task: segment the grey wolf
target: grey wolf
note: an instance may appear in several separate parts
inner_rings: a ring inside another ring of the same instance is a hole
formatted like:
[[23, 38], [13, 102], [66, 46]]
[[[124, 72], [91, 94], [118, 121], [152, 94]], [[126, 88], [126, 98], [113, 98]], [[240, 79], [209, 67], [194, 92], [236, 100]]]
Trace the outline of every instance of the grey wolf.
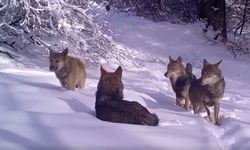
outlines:
[[186, 69], [184, 66], [181, 57], [178, 57], [177, 60], [172, 59], [169, 55], [169, 62], [167, 68], [167, 72], [163, 75], [166, 77], [170, 79], [171, 84], [172, 88], [176, 95], [176, 105], [180, 106], [188, 110], [191, 107], [190, 102], [188, 94], [189, 92], [190, 83], [193, 77], [194, 79], [195, 77], [192, 73], [192, 66], [189, 62], [186, 67]]
[[61, 86], [64, 87], [69, 90], [75, 90], [75, 88], [84, 88], [86, 77], [86, 73], [84, 64], [78, 59], [70, 56], [68, 56], [68, 48], [66, 48], [63, 52], [59, 53], [51, 51], [50, 52], [49, 60], [50, 64], [50, 68], [49, 66], [50, 71], [54, 71], [56, 75], [56, 76], [60, 82]]
[[101, 72], [101, 76], [98, 85], [96, 95], [95, 109], [96, 111], [96, 117], [101, 120], [106, 121], [120, 123], [136, 124], [141, 125], [157, 126], [159, 122], [159, 120], [156, 114], [152, 114], [143, 106], [134, 100], [133, 102], [129, 101], [123, 100], [123, 88], [124, 88], [121, 78], [122, 80], [122, 68], [119, 66], [115, 72], [108, 72], [101, 67], [100, 70]]
[[[200, 112], [204, 110], [205, 107], [209, 120], [217, 125], [219, 124], [219, 119], [218, 121], [219, 116], [220, 106], [221, 100], [224, 94], [225, 85], [225, 81], [220, 68], [219, 66], [222, 61], [222, 60], [214, 64], [209, 64], [205, 58], [203, 61], [203, 67], [201, 73], [201, 78], [193, 81], [191, 84], [189, 91], [189, 97], [191, 102], [193, 106], [193, 109], [195, 114]], [[213, 106], [214, 108], [214, 116], [212, 117], [210, 113], [209, 107], [210, 107]]]

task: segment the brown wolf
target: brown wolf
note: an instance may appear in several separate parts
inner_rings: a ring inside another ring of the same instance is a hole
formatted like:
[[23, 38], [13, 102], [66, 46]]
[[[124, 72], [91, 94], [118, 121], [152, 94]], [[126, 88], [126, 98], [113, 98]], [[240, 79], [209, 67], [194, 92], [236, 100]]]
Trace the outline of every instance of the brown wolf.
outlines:
[[96, 95], [95, 110], [96, 108], [96, 117], [101, 120], [105, 121], [121, 123], [136, 124], [142, 125], [157, 126], [159, 122], [159, 120], [156, 114], [151, 114], [147, 109], [137, 102], [133, 101], [134, 102], [123, 100], [123, 84], [121, 79], [122, 77], [122, 68], [119, 66], [116, 71], [111, 73], [104, 70], [102, 67], [100, 68], [101, 72], [101, 76], [98, 85]]
[[[200, 112], [205, 108], [206, 111], [210, 121], [213, 122], [214, 120], [216, 125], [220, 124], [219, 123], [218, 120], [220, 108], [220, 102], [223, 96], [225, 87], [225, 82], [220, 69], [219, 66], [222, 61], [221, 59], [217, 64], [212, 64], [208, 63], [206, 59], [204, 59], [203, 64], [203, 66], [201, 74], [202, 74], [200, 79], [196, 80], [193, 81], [190, 87], [189, 94], [190, 99], [193, 106], [194, 113], [198, 113]], [[210, 113], [209, 106], [214, 106], [214, 117], [212, 118]]]
[[169, 63], [167, 67], [167, 72], [163, 75], [168, 78], [169, 78], [173, 89], [176, 95], [176, 105], [183, 107], [188, 110], [190, 107], [190, 101], [188, 95], [188, 93], [190, 85], [190, 81], [191, 79], [196, 77], [192, 74], [192, 65], [189, 63], [188, 62], [186, 69], [184, 66], [182, 62], [182, 58], [180, 57], [177, 58], [177, 60], [173, 60], [169, 55]]
[[75, 90], [76, 87], [81, 88], [83, 88], [85, 84], [86, 76], [85, 66], [84, 65], [79, 59], [68, 56], [68, 49], [66, 48], [62, 53], [58, 53], [56, 52], [50, 51], [50, 57], [49, 55], [50, 63], [50, 68], [49, 66], [50, 71], [54, 71], [61, 84], [62, 87], [64, 87], [69, 90]]

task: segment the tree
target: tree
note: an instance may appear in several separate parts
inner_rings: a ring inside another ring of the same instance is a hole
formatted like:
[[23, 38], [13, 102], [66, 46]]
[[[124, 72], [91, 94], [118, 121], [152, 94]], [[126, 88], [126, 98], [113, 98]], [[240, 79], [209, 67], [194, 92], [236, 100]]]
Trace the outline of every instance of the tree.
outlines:
[[104, 1], [108, 3], [106, 6], [106, 9], [108, 5], [108, 11], [109, 9], [110, 11], [110, 7], [114, 9], [115, 8], [119, 10], [120, 11], [126, 11], [134, 12], [136, 15], [146, 17], [144, 18], [150, 19], [154, 21], [162, 21], [181, 22], [179, 21], [188, 22], [194, 22], [196, 19], [196, 8], [195, 1], [193, 0], [93, 0], [99, 3], [100, 3]]
[[239, 54], [246, 54], [250, 53], [250, 0], [227, 0], [227, 14], [228, 30], [228, 34], [230, 34], [231, 35], [229, 41], [227, 45], [229, 50], [234, 56], [235, 57]]
[[[123, 49], [116, 46], [112, 39], [105, 36], [100, 30], [101, 27], [92, 21], [94, 20], [86, 12], [91, 10], [88, 0], [2, 0], [0, 3], [0, 44], [12, 47], [15, 52], [34, 57], [38, 56], [39, 57], [43, 56], [47, 57], [49, 49], [52, 49], [56, 51], [60, 51], [64, 48], [68, 47], [71, 54], [75, 55], [83, 59], [86, 63], [97, 64], [101, 61], [116, 60], [118, 63], [126, 59], [132, 58], [128, 52]], [[132, 63], [136, 63], [133, 60]]]
[[217, 39], [220, 34], [223, 38], [223, 40], [226, 40], [227, 38], [227, 33], [226, 14], [226, 5], [225, 0], [198, 0], [197, 5], [198, 3], [197, 9], [198, 7], [198, 15], [200, 19], [204, 19], [207, 20], [207, 27], [209, 26], [213, 26], [214, 30], [217, 31], [219, 30], [221, 32], [215, 36], [214, 39]]

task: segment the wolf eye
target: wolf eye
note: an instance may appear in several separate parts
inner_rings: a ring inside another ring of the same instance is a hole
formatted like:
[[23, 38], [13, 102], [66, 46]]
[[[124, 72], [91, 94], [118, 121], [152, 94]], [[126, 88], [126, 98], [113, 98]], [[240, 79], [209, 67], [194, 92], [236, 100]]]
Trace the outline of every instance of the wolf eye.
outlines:
[[59, 60], [56, 60], [56, 63], [59, 63]]
[[211, 75], [211, 74], [207, 72], [206, 75], [208, 77], [212, 76]]

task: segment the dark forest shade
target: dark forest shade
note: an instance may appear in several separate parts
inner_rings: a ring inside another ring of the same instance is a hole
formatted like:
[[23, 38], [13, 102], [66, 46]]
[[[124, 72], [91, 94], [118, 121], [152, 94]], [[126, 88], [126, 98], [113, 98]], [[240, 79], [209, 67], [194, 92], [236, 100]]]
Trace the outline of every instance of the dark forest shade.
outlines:
[[217, 39], [219, 35], [221, 35], [226, 41], [227, 37], [227, 30], [226, 19], [225, 0], [197, 0], [197, 3], [198, 15], [200, 19], [206, 19], [207, 21], [207, 26], [213, 25], [215, 31], [221, 30], [221, 34], [215, 35], [214, 39]]

